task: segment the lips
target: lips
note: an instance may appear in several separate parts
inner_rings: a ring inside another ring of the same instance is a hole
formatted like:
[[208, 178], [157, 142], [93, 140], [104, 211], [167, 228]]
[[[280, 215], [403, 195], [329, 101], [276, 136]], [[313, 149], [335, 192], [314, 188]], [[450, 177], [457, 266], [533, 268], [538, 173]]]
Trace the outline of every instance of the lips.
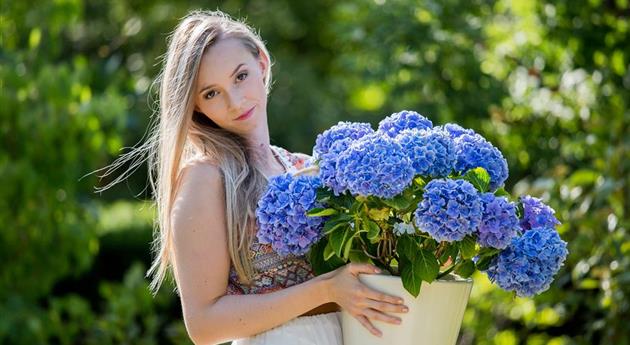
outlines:
[[236, 120], [242, 120], [248, 118], [252, 113], [255, 107], [255, 106], [253, 107], [243, 114], [239, 116]]

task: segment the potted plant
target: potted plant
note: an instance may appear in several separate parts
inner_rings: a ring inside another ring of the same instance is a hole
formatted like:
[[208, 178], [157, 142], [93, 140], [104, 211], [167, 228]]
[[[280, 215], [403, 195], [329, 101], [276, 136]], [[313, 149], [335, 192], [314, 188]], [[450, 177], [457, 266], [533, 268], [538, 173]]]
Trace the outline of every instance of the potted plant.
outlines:
[[472, 285], [471, 276], [477, 269], [487, 273], [491, 281], [520, 296], [531, 296], [546, 290], [568, 254], [565, 242], [561, 240], [555, 228], [559, 224], [552, 209], [538, 199], [527, 196], [515, 199], [501, 187], [508, 176], [507, 163], [498, 149], [476, 132], [453, 124], [434, 127], [431, 121], [416, 112], [402, 111], [384, 118], [375, 132], [367, 123], [340, 122], [317, 137], [311, 166], [295, 175], [286, 174], [272, 179], [258, 205], [259, 241], [270, 244], [281, 254], [307, 254], [316, 274], [323, 274], [350, 262], [367, 262], [382, 268], [384, 275], [360, 275], [359, 279], [372, 288], [403, 298], [411, 311], [402, 317], [402, 325], [381, 324], [382, 338], [374, 337], [347, 313], [342, 313], [344, 344], [455, 344]]

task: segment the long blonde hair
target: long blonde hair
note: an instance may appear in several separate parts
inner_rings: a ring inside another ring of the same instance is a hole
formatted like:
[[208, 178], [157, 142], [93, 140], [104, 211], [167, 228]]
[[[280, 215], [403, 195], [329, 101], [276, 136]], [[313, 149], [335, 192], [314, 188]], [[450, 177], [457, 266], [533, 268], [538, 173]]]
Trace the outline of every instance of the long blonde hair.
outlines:
[[[169, 38], [163, 68], [155, 81], [159, 88], [159, 105], [157, 122], [154, 115], [148, 139], [143, 145], [119, 157], [112, 165], [109, 172], [128, 161], [133, 160], [131, 170], [143, 162], [137, 158], [146, 155], [149, 167], [149, 178], [157, 208], [157, 220], [154, 224], [154, 239], [152, 245], [154, 258], [146, 277], [152, 277], [150, 288], [155, 295], [171, 269], [175, 269], [172, 243], [171, 212], [179, 183], [181, 170], [185, 163], [197, 157], [209, 157], [219, 168], [222, 174], [225, 193], [228, 248], [232, 262], [241, 282], [250, 283], [253, 272], [248, 250], [252, 240], [251, 228], [254, 224], [256, 203], [263, 191], [267, 182], [265, 177], [256, 166], [249, 166], [250, 157], [243, 138], [219, 127], [204, 115], [194, 110], [194, 89], [202, 56], [207, 49], [222, 39], [237, 38], [258, 59], [266, 57], [269, 62], [264, 72], [267, 96], [271, 88], [271, 58], [259, 34], [245, 23], [218, 11], [193, 11], [183, 18]], [[123, 179], [124, 174], [100, 190], [105, 189]]]

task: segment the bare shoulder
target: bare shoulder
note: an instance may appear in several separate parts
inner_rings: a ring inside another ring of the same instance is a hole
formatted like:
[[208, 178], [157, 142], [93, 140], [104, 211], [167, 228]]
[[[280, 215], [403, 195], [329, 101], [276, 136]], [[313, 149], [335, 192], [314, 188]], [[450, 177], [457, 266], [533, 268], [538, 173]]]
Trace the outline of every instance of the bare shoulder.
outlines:
[[171, 214], [171, 223], [173, 231], [173, 248], [175, 259], [175, 269], [178, 286], [180, 292], [185, 313], [193, 313], [225, 293], [228, 279], [230, 261], [227, 243], [227, 230], [225, 218], [226, 213], [222, 178], [220, 170], [217, 166], [209, 162], [202, 161], [185, 165], [181, 172], [179, 184]]
[[189, 183], [198, 182], [218, 182], [221, 180], [221, 175], [220, 168], [213, 161], [206, 159], [196, 159], [186, 162], [180, 171], [180, 177], [183, 183], [185, 181]]
[[176, 185], [175, 198], [171, 216], [174, 218], [182, 213], [195, 213], [201, 210], [203, 205], [209, 202], [215, 202], [219, 201], [217, 197], [222, 196], [223, 192], [222, 176], [219, 168], [210, 162], [206, 161], [197, 161], [187, 163], [180, 171]]

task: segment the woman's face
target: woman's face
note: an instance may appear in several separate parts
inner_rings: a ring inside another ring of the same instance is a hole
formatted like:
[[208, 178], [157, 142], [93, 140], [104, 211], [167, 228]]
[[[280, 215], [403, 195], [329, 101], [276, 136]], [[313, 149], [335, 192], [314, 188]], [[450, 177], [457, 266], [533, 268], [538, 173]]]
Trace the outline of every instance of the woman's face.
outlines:
[[195, 110], [204, 114], [221, 128], [239, 134], [245, 134], [250, 132], [258, 126], [267, 125], [266, 105], [267, 99], [265, 85], [263, 80], [265, 68], [268, 62], [263, 59], [257, 60], [238, 39], [229, 38], [220, 41], [211, 46], [203, 55], [199, 69], [196, 88], [195, 103]]

